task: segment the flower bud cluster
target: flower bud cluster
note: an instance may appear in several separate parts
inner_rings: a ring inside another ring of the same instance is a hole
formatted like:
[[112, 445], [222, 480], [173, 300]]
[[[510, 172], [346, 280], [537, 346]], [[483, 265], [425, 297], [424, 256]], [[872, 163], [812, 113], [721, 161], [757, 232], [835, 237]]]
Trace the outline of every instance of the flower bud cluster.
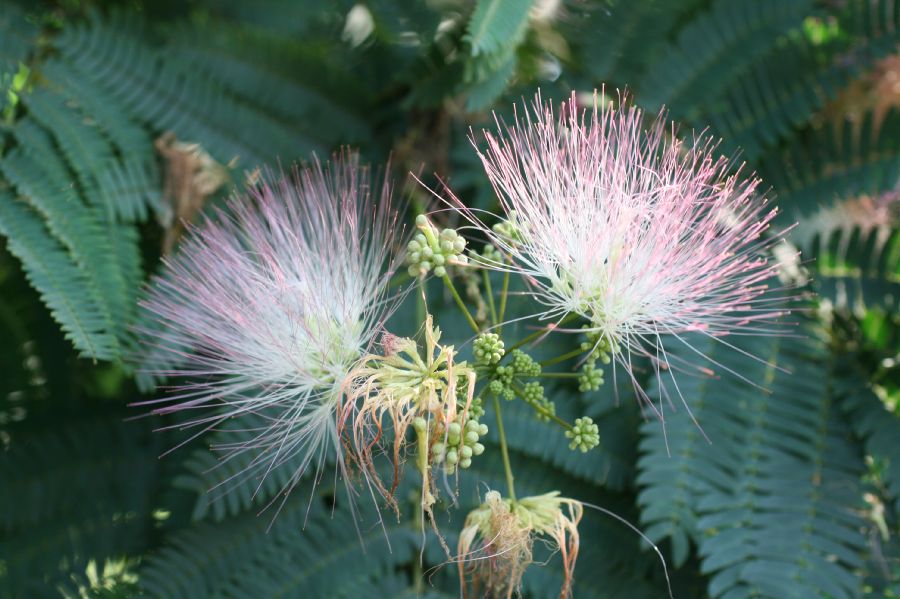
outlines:
[[485, 414], [482, 398], [480, 396], [473, 398], [469, 407], [469, 414], [471, 418], [478, 420]]
[[499, 265], [503, 263], [503, 256], [494, 244], [490, 243], [486, 243], [480, 253], [473, 250], [469, 251], [470, 256], [478, 263], [490, 265]]
[[515, 377], [532, 377], [539, 376], [541, 372], [541, 365], [523, 351], [517, 349], [510, 352], [510, 361], [508, 365], [498, 365], [493, 370], [493, 374], [489, 389], [494, 395], [501, 396], [505, 399], [511, 400], [516, 396], [513, 387]]
[[[542, 371], [541, 365], [528, 354], [521, 350], [515, 348], [510, 354], [509, 364], [494, 366], [491, 372], [491, 381], [488, 386], [488, 391], [495, 396], [500, 397], [508, 401], [514, 399], [518, 395], [527, 403], [535, 408], [537, 418], [542, 421], [549, 421], [551, 416], [556, 415], [556, 408], [552, 401], [545, 397], [543, 385], [537, 381], [532, 381], [522, 384], [517, 383], [516, 379], [538, 377]], [[492, 366], [491, 362], [484, 366]], [[497, 338], [498, 343], [503, 343]]]
[[497, 491], [487, 491], [484, 503], [469, 513], [460, 534], [457, 548], [463, 597], [511, 597], [520, 590], [522, 576], [533, 562], [533, 547], [536, 542], [562, 555], [563, 584], [558, 597], [571, 597], [571, 587], [579, 545], [578, 525], [583, 515], [583, 503], [563, 497], [556, 491], [517, 500], [505, 499]]
[[604, 364], [609, 364], [617, 348], [614, 342], [602, 336], [600, 332], [593, 330], [587, 325], [584, 326], [586, 339], [581, 345], [582, 350], [589, 353], [583, 363], [581, 373], [578, 378], [579, 392], [597, 391], [604, 382], [603, 370], [597, 367], [598, 360]]
[[515, 210], [511, 210], [508, 214], [508, 218], [492, 226], [492, 231], [508, 243], [513, 244], [522, 240], [521, 230], [518, 224], [517, 214]]
[[571, 439], [569, 448], [573, 450], [577, 448], [583, 453], [588, 451], [599, 445], [599, 428], [590, 417], [585, 416], [581, 418], [576, 419], [573, 428], [565, 433], [566, 437]]
[[516, 375], [528, 377], [535, 377], [541, 375], [541, 365], [532, 358], [531, 356], [520, 350], [516, 349], [511, 352], [511, 366]]
[[447, 265], [464, 265], [468, 263], [468, 258], [464, 254], [467, 241], [453, 229], [444, 229], [438, 233], [437, 229], [428, 219], [425, 215], [419, 215], [416, 219], [416, 224], [420, 231], [413, 238], [408, 244], [406, 258], [409, 276], [424, 276], [433, 270], [436, 276], [441, 277], [447, 275]]
[[534, 381], [525, 384], [522, 395], [522, 399], [534, 407], [536, 411], [536, 416], [540, 422], [549, 422], [552, 416], [556, 415], [556, 407], [554, 403], [545, 397], [543, 387], [539, 382]]
[[505, 346], [499, 335], [495, 333], [483, 333], [476, 338], [473, 344], [473, 352], [475, 359], [475, 364], [479, 366], [486, 366], [498, 364], [505, 354]]
[[[452, 473], [457, 467], [465, 469], [471, 466], [472, 458], [482, 454], [485, 448], [479, 439], [488, 433], [488, 426], [471, 417], [461, 424], [461, 414], [458, 414], [456, 419], [446, 426], [434, 425], [433, 438], [438, 439], [431, 447], [432, 460], [436, 464], [444, 464], [445, 472]], [[427, 426], [423, 418], [422, 423], [416, 422], [414, 426]]]
[[598, 391], [604, 382], [604, 375], [603, 370], [596, 367], [594, 361], [589, 361], [584, 364], [578, 379], [578, 387], [580, 392]]

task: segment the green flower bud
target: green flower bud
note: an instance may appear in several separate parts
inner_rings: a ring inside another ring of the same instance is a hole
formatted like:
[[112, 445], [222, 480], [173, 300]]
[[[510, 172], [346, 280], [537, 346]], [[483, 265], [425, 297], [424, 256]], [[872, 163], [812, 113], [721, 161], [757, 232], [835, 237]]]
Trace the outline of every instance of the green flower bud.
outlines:
[[471, 431], [465, 434], [465, 441], [469, 444], [473, 444], [479, 441], [479, 437], [478, 433], [474, 431]]
[[521, 240], [521, 234], [517, 224], [516, 211], [510, 211], [508, 214], [508, 219], [499, 223], [495, 224], [492, 228], [494, 232], [506, 238], [507, 241], [513, 243]]
[[483, 247], [481, 254], [483, 261], [489, 264], [501, 264], [503, 260], [502, 256], [495, 246], [489, 243]]
[[481, 455], [484, 451], [485, 447], [484, 445], [480, 443], [476, 443], [472, 448], [473, 455], [477, 456]]
[[479, 436], [484, 436], [488, 434], [489, 429], [487, 425], [480, 422], [477, 433], [478, 432]]
[[438, 234], [434, 226], [424, 214], [416, 217], [416, 224], [420, 230], [408, 244], [407, 249], [406, 261], [409, 267], [408, 272], [414, 276], [425, 276], [434, 269], [434, 274], [440, 277], [447, 276], [447, 264], [465, 265], [468, 259], [461, 253], [465, 250], [466, 241], [454, 229], [445, 229]]
[[587, 362], [583, 367], [582, 372], [578, 378], [579, 390], [582, 392], [597, 391], [604, 382], [603, 370], [596, 368], [593, 362]]
[[[481, 398], [479, 397], [473, 400], [470, 406], [469, 413], [471, 420], [469, 421], [476, 421], [483, 416], [485, 412], [483, 407]], [[458, 389], [464, 389], [461, 385]]]
[[423, 417], [419, 416], [414, 419], [412, 425], [415, 431], [421, 433], [425, 432], [427, 426], [427, 422]]
[[586, 341], [581, 344], [582, 350], [590, 353], [586, 361], [589, 363], [599, 359], [602, 363], [607, 364], [611, 363], [612, 355], [618, 351], [618, 346], [615, 341], [603, 336], [599, 330], [592, 329], [588, 324], [582, 327], [585, 331]]
[[497, 366], [495, 370], [496, 377], [500, 381], [502, 385], [507, 386], [511, 383], [515, 373], [514, 369], [510, 366]]
[[477, 337], [473, 343], [473, 352], [476, 359], [476, 363], [483, 365], [498, 364], [505, 354], [504, 343], [496, 333], [483, 333]]
[[465, 469], [469, 468], [471, 465], [471, 458], [463, 458], [459, 463], [460, 468]]
[[571, 431], [566, 431], [565, 436], [571, 440], [569, 445], [570, 449], [578, 449], [583, 453], [588, 451], [599, 445], [599, 429], [590, 417], [577, 418]]
[[462, 446], [459, 451], [459, 456], [464, 459], [472, 457], [473, 451], [471, 447], [467, 446]]
[[445, 460], [448, 465], [452, 466], [458, 463], [458, 454], [456, 449], [450, 449], [445, 456]]
[[510, 365], [514, 372], [522, 376], [528, 376], [532, 377], [540, 375], [541, 371], [541, 367], [539, 363], [534, 360], [531, 356], [516, 348], [511, 354], [511, 360]]

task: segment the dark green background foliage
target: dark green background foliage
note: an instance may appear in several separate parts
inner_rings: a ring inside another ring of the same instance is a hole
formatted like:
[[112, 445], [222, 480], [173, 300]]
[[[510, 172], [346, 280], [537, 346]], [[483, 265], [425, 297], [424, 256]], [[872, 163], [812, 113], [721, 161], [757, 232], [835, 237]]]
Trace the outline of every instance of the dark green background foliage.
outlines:
[[[900, 2], [893, 0], [677, 0], [532, 2], [528, 0], [362, 1], [373, 27], [356, 38], [344, 31], [352, 1], [233, 0], [19, 3], [1, 0], [0, 11], [0, 468], [0, 596], [322, 597], [457, 597], [455, 572], [430, 534], [421, 567], [413, 485], [400, 522], [388, 514], [380, 526], [371, 507], [361, 501], [358, 530], [330, 483], [293, 492], [272, 524], [273, 509], [258, 515], [287, 479], [274, 476], [255, 497], [256, 480], [211, 491], [241, 464], [219, 467], [204, 438], [159, 457], [187, 437], [179, 430], [153, 431], [174, 421], [146, 418], [128, 403], [154, 397], [153, 381], [137, 372], [134, 333], [143, 281], [158, 270], [168, 204], [163, 188], [168, 166], [153, 144], [164, 132], [199, 145], [228, 170], [230, 179], [209, 201], [219, 201], [258, 166], [284, 164], [351, 144], [376, 164], [391, 156], [394, 172], [440, 173], [469, 204], [495, 209], [495, 199], [466, 138], [469, 126], [489, 124], [491, 108], [505, 114], [540, 87], [545, 97], [627, 87], [637, 104], [654, 113], [665, 105], [685, 136], [703, 129], [722, 140], [719, 151], [745, 159], [783, 210], [780, 224], [801, 223], [788, 237], [804, 252], [804, 305], [793, 336], [737, 340], [736, 344], [762, 361], [698, 340], [702, 350], [766, 389], [727, 376], [682, 378], [681, 389], [710, 443], [682, 409], [667, 416], [666, 426], [643, 416], [628, 384], [611, 382], [590, 395], [563, 384], [547, 389], [565, 418], [590, 414], [600, 425], [601, 446], [586, 454], [569, 451], [562, 435], [511, 403], [506, 422], [520, 495], [556, 490], [614, 511], [643, 528], [667, 557], [675, 597], [897, 597], [900, 568], [900, 437], [897, 298], [900, 291], [900, 229], [889, 219], [874, 228], [814, 215], [860, 196], [879, 197], [896, 189], [900, 175], [900, 114], [884, 96], [872, 101], [873, 75], [900, 44]], [[589, 510], [583, 522], [574, 596], [648, 598], [667, 594], [661, 565], [647, 545], [616, 521]], [[437, 509], [438, 522], [452, 545], [464, 514], [487, 488], [502, 488], [502, 471], [493, 430], [486, 453], [460, 476], [460, 510]], [[430, 306], [449, 338], [461, 343], [470, 336], [445, 294], [435, 285]], [[561, 576], [554, 560], [526, 574], [525, 596], [553, 597]], [[403, 335], [414, 332], [413, 307], [394, 325]], [[429, 198], [420, 188], [407, 193], [413, 208], [424, 208]], [[652, 396], [659, 387], [648, 367], [641, 374]], [[565, 347], [552, 337], [539, 351]]]

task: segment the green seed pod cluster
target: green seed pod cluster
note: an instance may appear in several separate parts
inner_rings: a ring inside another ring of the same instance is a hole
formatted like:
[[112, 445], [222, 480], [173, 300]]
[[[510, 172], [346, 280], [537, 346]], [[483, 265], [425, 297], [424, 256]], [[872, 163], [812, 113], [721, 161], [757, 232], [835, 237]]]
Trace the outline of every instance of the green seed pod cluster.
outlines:
[[599, 428], [590, 417], [584, 417], [576, 419], [572, 430], [566, 432], [565, 436], [570, 439], [569, 448], [573, 450], [577, 448], [583, 453], [588, 451], [599, 445]]
[[604, 374], [603, 370], [596, 367], [594, 361], [590, 361], [585, 363], [578, 378], [579, 391], [583, 392], [598, 391], [604, 382]]
[[435, 430], [435, 438], [439, 440], [431, 446], [431, 450], [434, 463], [444, 465], [445, 472], [450, 473], [458, 467], [464, 469], [469, 468], [473, 457], [480, 455], [484, 452], [484, 445], [479, 442], [481, 437], [488, 433], [487, 425], [480, 423], [474, 418], [469, 418], [463, 427], [459, 422], [458, 416], [456, 421], [452, 422], [447, 426], [447, 430]]
[[503, 357], [505, 353], [504, 343], [496, 333], [483, 333], [477, 337], [473, 343], [473, 351], [476, 365], [487, 366], [493, 364], [498, 364]]
[[408, 244], [406, 259], [410, 276], [424, 276], [433, 270], [436, 276], [442, 277], [447, 274], [447, 266], [452, 264], [463, 265], [468, 263], [468, 258], [464, 254], [467, 241], [452, 229], [444, 229], [439, 234], [433, 224], [423, 215], [419, 215], [416, 219], [417, 226], [420, 230]]

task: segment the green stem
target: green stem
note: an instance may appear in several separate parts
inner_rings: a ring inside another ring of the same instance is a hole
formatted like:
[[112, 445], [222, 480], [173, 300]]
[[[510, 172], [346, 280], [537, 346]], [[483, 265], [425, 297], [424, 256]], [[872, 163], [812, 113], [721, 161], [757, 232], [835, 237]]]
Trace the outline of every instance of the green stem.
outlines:
[[[413, 580], [414, 590], [417, 597], [424, 593], [425, 587], [425, 582], [423, 568], [421, 559], [416, 559], [413, 563]], [[423, 515], [423, 511], [420, 498], [414, 494], [413, 499], [414, 527], [417, 532], [424, 530]]]
[[488, 298], [488, 303], [492, 321], [492, 324], [496, 325], [499, 323], [496, 310], [495, 309], [495, 305], [489, 273], [487, 269], [482, 269], [483, 280], [485, 288], [485, 292]]
[[543, 408], [543, 407], [529, 401], [525, 397], [524, 389], [516, 383], [512, 383], [512, 388], [521, 399], [528, 405], [537, 412], [552, 421], [558, 424], [567, 431], [573, 430], [574, 427], [568, 422]]
[[[507, 353], [519, 348], [544, 335], [553, 330], [552, 328], [544, 327], [530, 334], [506, 350]], [[578, 318], [578, 314], [570, 313], [561, 319], [561, 320], [553, 326], [558, 327], [568, 323]]]
[[514, 478], [511, 467], [509, 458], [508, 447], [502, 419], [500, 402], [498, 396], [494, 395], [493, 401], [499, 436], [501, 453], [504, 467], [509, 497], [513, 503], [516, 501], [516, 497], [514, 485]]
[[412, 279], [408, 272], [404, 271], [396, 274], [389, 284], [389, 288], [395, 288], [400, 286]]
[[571, 351], [557, 357], [539, 362], [542, 367], [556, 364], [585, 353], [583, 349], [579, 348]]
[[538, 376], [542, 378], [547, 378], [566, 379], [577, 378], [582, 375], [579, 373], [561, 373], [556, 372], [552, 373], [542, 373]]
[[472, 316], [448, 275], [445, 274], [442, 278], [443, 281], [450, 291], [454, 299], [466, 318], [469, 324], [475, 333], [480, 333], [480, 328], [475, 320]]
[[530, 334], [521, 340], [509, 347], [506, 351], [507, 354], [514, 350], [519, 348], [527, 344], [543, 335], [547, 334], [549, 330], [545, 328], [542, 328]]
[[416, 310], [417, 322], [424, 323], [426, 318], [426, 308], [425, 299], [427, 290], [426, 287], [426, 280], [424, 277], [420, 277], [418, 281], [419, 291], [416, 301]]
[[[498, 323], [502, 323], [505, 317], [510, 279], [510, 272], [507, 270], [504, 274], [501, 292], [500, 306]], [[500, 333], [499, 326], [498, 328], [498, 334]]]

